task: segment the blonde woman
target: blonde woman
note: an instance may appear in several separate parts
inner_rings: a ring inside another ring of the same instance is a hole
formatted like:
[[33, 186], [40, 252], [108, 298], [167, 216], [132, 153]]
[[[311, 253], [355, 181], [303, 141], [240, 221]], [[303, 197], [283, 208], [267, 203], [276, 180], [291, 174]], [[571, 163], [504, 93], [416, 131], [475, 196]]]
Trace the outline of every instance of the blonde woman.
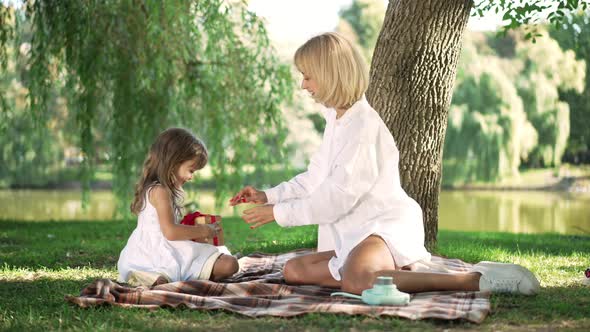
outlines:
[[312, 284], [343, 289], [347, 292], [358, 294], [371, 287], [376, 276], [393, 276], [399, 290], [410, 292], [418, 292], [442, 290], [462, 290], [469, 291], [486, 290], [527, 294], [533, 294], [539, 289], [539, 282], [531, 272], [519, 265], [484, 262], [476, 264], [472, 273], [455, 274], [435, 273], [429, 271], [430, 253], [425, 249], [422, 213], [421, 208], [401, 187], [398, 168], [399, 152], [391, 134], [378, 114], [367, 101], [364, 94], [368, 86], [368, 71], [360, 53], [347, 39], [335, 33], [326, 33], [310, 39], [295, 52], [294, 63], [303, 76], [301, 88], [307, 90], [315, 101], [325, 106], [323, 113], [326, 120], [326, 126], [321, 146], [311, 160], [307, 171], [273, 188], [261, 191], [249, 186], [241, 189], [230, 202], [230, 206], [245, 202], [264, 204], [244, 211], [243, 219], [254, 228], [275, 220], [280, 226], [287, 227], [314, 224], [319, 224], [318, 253], [289, 260], [282, 271], [288, 284]]

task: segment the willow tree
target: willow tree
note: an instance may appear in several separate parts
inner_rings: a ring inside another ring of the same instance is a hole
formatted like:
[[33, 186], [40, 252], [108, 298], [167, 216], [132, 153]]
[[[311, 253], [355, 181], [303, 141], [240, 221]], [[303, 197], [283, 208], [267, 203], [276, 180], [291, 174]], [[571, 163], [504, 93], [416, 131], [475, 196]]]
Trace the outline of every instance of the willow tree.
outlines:
[[560, 100], [560, 91], [565, 92], [572, 91], [580, 93], [584, 90], [586, 67], [584, 60], [575, 60], [576, 54], [571, 50], [563, 51], [556, 40], [548, 37], [539, 39], [534, 46], [529, 43], [517, 42], [515, 55], [523, 61], [524, 67], [522, 72], [515, 81], [524, 103], [527, 116], [539, 134], [539, 141], [528, 158], [530, 164], [538, 166], [560, 166], [570, 132], [570, 106], [565, 102]]
[[570, 105], [570, 135], [564, 158], [573, 163], [590, 163], [590, 117], [590, 11], [580, 11], [563, 22], [556, 28], [551, 29], [550, 33], [558, 42], [563, 49], [573, 50], [576, 54], [576, 58], [586, 61], [584, 90], [580, 93], [572, 90], [566, 91], [560, 91], [560, 96]]
[[521, 157], [525, 157], [537, 143], [537, 132], [527, 118], [521, 98], [514, 83], [513, 71], [518, 75], [518, 68], [523, 66], [518, 62], [499, 58], [490, 50], [483, 34], [468, 34], [465, 39], [465, 44], [458, 69], [458, 73], [450, 111], [444, 147], [443, 163], [445, 172], [443, 182], [450, 185], [479, 181], [496, 181], [504, 177], [517, 175]]
[[339, 13], [338, 32], [344, 35], [357, 43], [366, 59], [370, 62], [380, 29], [382, 25], [385, 11], [385, 7], [382, 0], [353, 0], [351, 4], [341, 9]]
[[[448, 114], [463, 34], [472, 9], [475, 15], [484, 16], [490, 11], [502, 12], [507, 29], [535, 22], [545, 14], [553, 22], [559, 23], [566, 16], [566, 11], [580, 7], [586, 9], [586, 1], [570, 0], [548, 1], [543, 0], [511, 1], [480, 0], [474, 4], [472, 0], [391, 0], [388, 4], [383, 24], [376, 45], [371, 64], [370, 82], [367, 98], [380, 114], [392, 133], [400, 150], [400, 174], [403, 187], [423, 207], [426, 243], [429, 248], [435, 247], [438, 228], [438, 205], [442, 171], [442, 153]], [[533, 29], [526, 35], [531, 38], [538, 38], [538, 33]]]
[[540, 163], [546, 166], [559, 165], [569, 132], [569, 106], [558, 98], [558, 90], [582, 89], [585, 63], [575, 60], [572, 51], [563, 51], [551, 37], [545, 35], [533, 44], [523, 39], [524, 33], [520, 29], [504, 37], [486, 36], [480, 33], [471, 33], [466, 36], [451, 107], [444, 149], [444, 163], [445, 172], [443, 182], [450, 184], [480, 181], [496, 181], [511, 176], [518, 176], [521, 160]]
[[[285, 137], [279, 107], [292, 96], [293, 83], [288, 65], [281, 64], [271, 46], [263, 23], [240, 1], [205, 0], [191, 1], [25, 1], [26, 21], [31, 25], [32, 39], [28, 56], [29, 66], [29, 111], [41, 125], [45, 124], [51, 114], [49, 96], [54, 85], [63, 82], [69, 116], [75, 119], [75, 129], [83, 155], [84, 182], [87, 187], [94, 170], [94, 164], [99, 148], [107, 152], [114, 174], [113, 185], [122, 207], [127, 205], [132, 186], [150, 144], [159, 132], [169, 126], [187, 127], [204, 139], [210, 151], [211, 168], [217, 184], [218, 194], [241, 185], [247, 164], [257, 169], [283, 160], [281, 147]], [[19, 9], [1, 7], [0, 50], [6, 50], [18, 21], [9, 17], [19, 16]], [[0, 52], [0, 60], [6, 59], [6, 52]], [[103, 137], [98, 147], [95, 137]]]

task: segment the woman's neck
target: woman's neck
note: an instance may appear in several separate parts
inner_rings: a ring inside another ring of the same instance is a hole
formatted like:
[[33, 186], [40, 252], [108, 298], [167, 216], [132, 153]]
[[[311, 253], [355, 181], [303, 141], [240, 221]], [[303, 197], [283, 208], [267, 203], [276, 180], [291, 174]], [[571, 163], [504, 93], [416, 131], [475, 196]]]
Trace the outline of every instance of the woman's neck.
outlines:
[[336, 119], [338, 119], [342, 117], [348, 109], [336, 109]]

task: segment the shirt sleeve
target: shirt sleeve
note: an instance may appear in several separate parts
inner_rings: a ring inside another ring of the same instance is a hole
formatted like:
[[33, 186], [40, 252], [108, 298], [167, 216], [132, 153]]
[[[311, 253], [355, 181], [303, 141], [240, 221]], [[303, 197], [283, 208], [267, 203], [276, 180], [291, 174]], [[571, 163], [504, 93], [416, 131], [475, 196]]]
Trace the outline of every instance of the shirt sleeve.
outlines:
[[321, 148], [311, 159], [306, 172], [301, 173], [290, 180], [282, 183], [270, 189], [264, 190], [269, 204], [275, 204], [289, 200], [307, 196], [317, 188], [323, 176], [322, 170], [323, 157]]
[[363, 195], [370, 191], [377, 179], [379, 170], [377, 160], [375, 143], [351, 142], [344, 148], [335, 161], [331, 173], [309, 196], [275, 204], [273, 210], [275, 219], [279, 225], [285, 227], [314, 224], [324, 224], [333, 223], [349, 212]]

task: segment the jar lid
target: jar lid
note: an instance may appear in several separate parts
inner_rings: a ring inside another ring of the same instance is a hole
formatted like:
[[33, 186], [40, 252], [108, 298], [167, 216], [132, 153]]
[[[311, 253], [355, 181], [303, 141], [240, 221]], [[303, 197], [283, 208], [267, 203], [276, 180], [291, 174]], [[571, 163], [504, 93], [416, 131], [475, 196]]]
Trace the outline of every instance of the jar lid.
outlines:
[[375, 284], [378, 285], [392, 285], [393, 283], [393, 278], [389, 276], [379, 276], [381, 277], [377, 277]]

